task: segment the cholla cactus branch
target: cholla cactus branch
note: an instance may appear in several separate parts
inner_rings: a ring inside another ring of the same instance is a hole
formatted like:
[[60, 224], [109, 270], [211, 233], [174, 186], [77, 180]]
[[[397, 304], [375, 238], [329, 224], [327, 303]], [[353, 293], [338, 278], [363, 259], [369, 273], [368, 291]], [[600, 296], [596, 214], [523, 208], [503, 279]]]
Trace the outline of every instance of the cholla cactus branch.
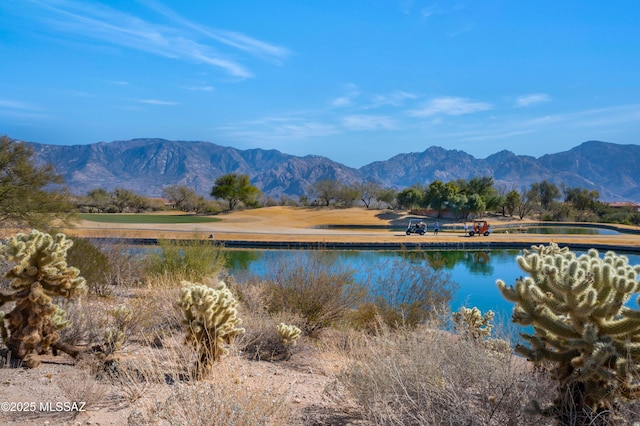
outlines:
[[495, 315], [493, 311], [489, 310], [483, 315], [477, 307], [471, 308], [461, 307], [458, 312], [453, 313], [453, 317], [456, 332], [462, 336], [474, 340], [481, 340], [490, 336], [493, 325], [491, 323]]
[[285, 345], [296, 345], [297, 341], [301, 334], [301, 330], [294, 325], [288, 325], [284, 323], [280, 323], [277, 327], [277, 330], [280, 337]]
[[[556, 377], [559, 387], [559, 395], [553, 406], [544, 408], [536, 401], [528, 409], [542, 413], [552, 413], [563, 423], [576, 412], [588, 413], [606, 420], [620, 398], [636, 398], [640, 396], [640, 384], [632, 373], [640, 364], [640, 311], [626, 306], [631, 297], [640, 293], [640, 266], [629, 266], [627, 257], [608, 252], [601, 258], [596, 249], [578, 257], [573, 253], [552, 243], [548, 246], [535, 246], [517, 259], [519, 266], [531, 276], [516, 280], [515, 287], [509, 287], [500, 279], [496, 283], [505, 298], [516, 303], [512, 319], [520, 325], [533, 325], [534, 335], [522, 334], [530, 346], [520, 345], [515, 349], [534, 362], [550, 361], [556, 364]], [[590, 421], [586, 416], [584, 422]]]
[[183, 323], [187, 330], [186, 343], [192, 345], [199, 353], [198, 374], [205, 374], [214, 363], [220, 360], [222, 356], [229, 354], [226, 346], [231, 344], [236, 336], [245, 332], [243, 328], [236, 327], [243, 321], [238, 317], [236, 308], [238, 303], [231, 292], [226, 286], [224, 282], [220, 282], [217, 287], [213, 288], [200, 284], [183, 281], [183, 286], [180, 298], [177, 303], [183, 315]]
[[[59, 337], [58, 331], [69, 325], [64, 312], [51, 302], [53, 297], [63, 297], [69, 299], [77, 298], [86, 291], [86, 283], [79, 270], [67, 265], [66, 260], [67, 251], [74, 243], [63, 234], [58, 234], [54, 237], [33, 229], [30, 234], [18, 234], [10, 238], [0, 246], [0, 257], [16, 264], [4, 275], [11, 280], [11, 291], [0, 294], [0, 306], [11, 301], [15, 302], [14, 308], [2, 318], [2, 336], [14, 356], [27, 362], [28, 366], [37, 366], [37, 361], [26, 358], [35, 353], [45, 353], [52, 347], [56, 350]], [[60, 348], [67, 347], [60, 344]]]

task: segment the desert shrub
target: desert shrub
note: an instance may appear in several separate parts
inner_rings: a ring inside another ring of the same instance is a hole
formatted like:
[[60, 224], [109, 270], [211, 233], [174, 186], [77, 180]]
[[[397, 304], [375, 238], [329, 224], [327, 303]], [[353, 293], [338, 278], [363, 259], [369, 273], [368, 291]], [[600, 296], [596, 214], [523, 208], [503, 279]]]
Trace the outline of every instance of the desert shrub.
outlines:
[[338, 264], [335, 260], [333, 253], [319, 251], [306, 253], [300, 252], [288, 256], [286, 260], [280, 260], [273, 263], [267, 272], [264, 283], [265, 306], [270, 313], [287, 312], [297, 315], [303, 319], [304, 323], [300, 325], [305, 335], [315, 335], [321, 330], [347, 317], [348, 313], [362, 302], [366, 292], [362, 286], [356, 283], [355, 271], [347, 266]]
[[83, 300], [76, 303], [69, 303], [61, 299], [58, 303], [61, 308], [65, 310], [67, 319], [69, 320], [69, 326], [59, 331], [62, 340], [72, 345], [90, 347], [101, 342], [103, 331], [107, 323], [107, 316], [105, 308], [94, 303]]
[[140, 346], [136, 348], [134, 357], [131, 352], [128, 356], [114, 357], [108, 360], [103, 357], [87, 357], [82, 360], [80, 367], [89, 371], [100, 383], [104, 383], [116, 388], [118, 392], [127, 402], [132, 403], [139, 401], [151, 391], [162, 392], [171, 390], [170, 385], [181, 382], [195, 382], [196, 378], [192, 369], [193, 351], [171, 336], [163, 336], [169, 344], [161, 350], [154, 348]]
[[221, 245], [204, 239], [193, 239], [189, 240], [159, 240], [159, 249], [148, 254], [145, 259], [145, 272], [149, 275], [167, 275], [174, 276], [177, 280], [184, 279], [190, 281], [200, 281], [206, 277], [216, 275], [224, 268], [226, 260], [224, 249]]
[[[142, 343], [149, 344], [153, 346], [162, 346], [164, 338], [176, 334], [182, 335], [184, 328], [183, 324], [184, 318], [180, 309], [176, 309], [176, 301], [180, 298], [182, 281], [168, 274], [147, 276], [141, 287], [136, 289], [134, 293], [135, 297], [131, 301], [131, 305], [136, 314], [138, 326], [138, 334]], [[206, 285], [214, 285], [217, 281], [203, 280]]]
[[231, 284], [235, 293], [244, 310], [249, 314], [262, 315], [268, 312], [267, 297], [271, 289], [272, 284], [254, 276], [250, 276], [239, 285], [235, 283], [236, 277], [225, 277], [223, 281], [227, 282], [231, 278]]
[[261, 425], [277, 426], [290, 423], [291, 406], [287, 404], [288, 390], [274, 385], [270, 375], [249, 374], [240, 363], [236, 363], [233, 354], [229, 358], [229, 362], [215, 371], [215, 380], [207, 381], [197, 380], [201, 377], [192, 367], [195, 355], [191, 347], [183, 345], [177, 336], [161, 336], [167, 345], [160, 351], [150, 348], [139, 349], [135, 356], [122, 359], [115, 370], [107, 374], [100, 368], [96, 371], [103, 376], [101, 380], [106, 381], [117, 387], [128, 402], [135, 403], [128, 419], [128, 425], [234, 425], [238, 426]]
[[142, 273], [140, 257], [127, 244], [116, 242], [99, 242], [95, 240], [80, 238], [76, 238], [68, 253], [68, 263], [81, 269], [86, 280], [89, 293], [101, 296], [112, 296], [116, 289], [124, 290], [128, 287], [140, 281]]
[[300, 347], [299, 345], [285, 342], [280, 334], [278, 327], [281, 323], [294, 324], [298, 324], [303, 322], [301, 318], [285, 312], [274, 314], [270, 314], [264, 311], [252, 311], [249, 309], [243, 309], [243, 318], [246, 324], [246, 331], [238, 342], [239, 347], [243, 353], [249, 358], [255, 360], [273, 361], [288, 360]]
[[112, 267], [107, 256], [95, 245], [86, 239], [76, 238], [73, 245], [69, 250], [67, 260], [70, 266], [81, 267], [83, 275], [87, 281], [87, 286], [90, 293], [105, 296], [111, 293], [110, 284], [107, 279], [110, 273]]
[[116, 297], [124, 302], [119, 304], [100, 298], [88, 298], [78, 303], [70, 304], [60, 300], [60, 305], [66, 312], [71, 325], [60, 332], [63, 340], [72, 344], [89, 348], [103, 359], [112, 359], [112, 354], [132, 343], [161, 347], [165, 337], [182, 331], [182, 316], [175, 307], [175, 302], [180, 293], [180, 283], [161, 275], [151, 277], [144, 281], [145, 285], [129, 289], [124, 298]]
[[626, 420], [620, 418], [619, 409], [624, 403], [640, 398], [640, 311], [626, 305], [627, 300], [640, 293], [640, 266], [629, 265], [628, 258], [608, 251], [603, 258], [594, 249], [578, 257], [566, 247], [562, 248], [552, 242], [547, 246], [535, 246], [517, 258], [518, 266], [530, 276], [516, 280], [515, 287], [508, 287], [504, 281], [498, 280], [497, 285], [505, 298], [516, 303], [512, 320], [520, 325], [533, 326], [534, 334], [522, 334], [528, 345], [518, 345], [515, 350], [534, 362], [552, 364], [552, 376], [557, 384], [556, 399], [546, 405], [538, 400], [532, 400], [527, 410], [553, 417], [562, 424], [581, 425], [597, 425], [620, 424]]
[[425, 265], [405, 262], [397, 259], [388, 263], [376, 266], [375, 271], [383, 270], [389, 272], [369, 279], [372, 283], [368, 285], [369, 291], [367, 301], [350, 314], [351, 323], [357, 328], [371, 331], [377, 328], [380, 321], [392, 328], [407, 327], [413, 327], [428, 320], [438, 313], [439, 308], [446, 305], [450, 300], [457, 285], [451, 281], [449, 275]]
[[380, 326], [386, 326], [385, 319], [381, 314], [377, 305], [371, 302], [364, 302], [358, 306], [358, 307], [347, 314], [347, 322], [355, 329], [361, 331], [365, 331], [369, 333], [374, 333], [379, 331]]
[[636, 225], [640, 224], [640, 213], [636, 212], [622, 211], [610, 211], [605, 214], [601, 221], [608, 223], [616, 223], [630, 225]]
[[92, 301], [84, 301], [80, 303], [68, 304], [64, 303], [60, 305], [66, 309], [67, 317], [71, 324], [60, 332], [62, 338], [73, 345], [87, 348], [105, 363], [115, 361], [115, 353], [128, 345], [133, 337], [142, 330], [142, 325], [148, 317], [145, 308], [148, 303], [147, 299], [142, 303], [135, 298], [130, 301], [130, 305], [120, 304], [114, 305]]
[[103, 384], [98, 382], [88, 369], [80, 367], [67, 372], [63, 375], [55, 377], [55, 381], [66, 401], [74, 402], [82, 402], [86, 404], [86, 407], [96, 407], [105, 401], [107, 394], [107, 390]]
[[156, 394], [151, 403], [144, 404], [130, 413], [128, 420], [128, 426], [159, 425], [173, 425], [178, 424], [198, 426], [219, 425], [248, 426], [277, 426], [290, 423], [289, 410], [281, 393], [270, 388], [270, 384], [264, 384], [264, 389], [250, 390], [236, 384], [217, 381], [214, 383], [201, 383], [190, 384], [180, 383], [173, 386], [169, 395], [160, 396]]
[[138, 252], [129, 245], [125, 243], [116, 241], [117, 242], [110, 242], [100, 243], [98, 246], [103, 254], [107, 256], [111, 266], [106, 277], [106, 283], [112, 285], [115, 290], [120, 288], [124, 289], [133, 285], [137, 285], [141, 282], [143, 275], [143, 264], [140, 253]]
[[510, 346], [499, 353], [429, 325], [411, 329], [391, 330], [383, 327], [378, 334], [365, 336], [350, 348], [349, 358], [352, 360], [337, 377], [361, 408], [364, 416], [372, 424], [397, 425], [522, 425], [541, 424], [538, 417], [525, 415], [520, 407], [530, 396], [547, 392], [551, 384], [537, 378], [521, 359], [512, 356]]
[[[243, 318], [246, 330], [238, 341], [238, 346], [249, 359], [258, 360], [275, 361], [289, 359], [299, 346], [286, 345], [278, 333], [278, 325], [283, 322], [290, 324], [303, 324], [304, 320], [297, 315], [287, 312], [270, 313], [267, 308], [265, 295], [269, 288], [264, 281], [254, 278], [239, 285], [231, 285], [240, 302], [239, 309]], [[233, 282], [232, 276], [224, 279], [229, 279]]]

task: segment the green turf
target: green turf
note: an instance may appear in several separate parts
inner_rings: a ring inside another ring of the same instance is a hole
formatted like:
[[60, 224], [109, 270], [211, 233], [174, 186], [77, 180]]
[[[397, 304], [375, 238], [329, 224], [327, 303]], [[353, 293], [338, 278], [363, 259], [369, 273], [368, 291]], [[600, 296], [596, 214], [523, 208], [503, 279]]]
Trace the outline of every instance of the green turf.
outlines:
[[83, 213], [78, 216], [84, 220], [108, 223], [120, 223], [161, 224], [204, 223], [221, 221], [217, 218], [191, 215], [161, 215], [139, 214], [91, 214]]

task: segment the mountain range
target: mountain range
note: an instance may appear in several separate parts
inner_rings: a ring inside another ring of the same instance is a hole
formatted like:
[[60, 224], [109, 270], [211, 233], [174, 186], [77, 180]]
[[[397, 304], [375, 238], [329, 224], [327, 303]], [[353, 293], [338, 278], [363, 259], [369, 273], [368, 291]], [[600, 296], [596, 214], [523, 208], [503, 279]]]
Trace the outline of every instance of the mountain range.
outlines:
[[187, 185], [203, 195], [209, 195], [216, 179], [224, 174], [235, 173], [247, 174], [253, 184], [262, 190], [265, 196], [277, 198], [282, 195], [294, 197], [308, 193], [308, 188], [318, 180], [333, 179], [348, 185], [365, 180], [379, 181], [383, 186], [401, 189], [417, 183], [423, 185], [437, 179], [445, 182], [460, 178], [467, 179], [478, 176], [492, 176], [497, 186], [519, 190], [535, 182], [546, 180], [555, 184], [597, 190], [602, 201], [640, 201], [640, 145], [624, 145], [598, 141], [587, 141], [565, 152], [544, 155], [538, 158], [520, 155], [504, 150], [481, 159], [459, 150], [450, 150], [434, 146], [422, 152], [399, 154], [387, 160], [374, 162], [359, 168], [352, 168], [321, 156], [309, 155], [304, 157], [289, 155], [276, 150], [253, 149], [243, 150], [208, 142], [192, 141], [173, 141], [161, 139], [134, 139], [125, 141], [103, 142], [84, 145], [53, 145], [30, 142], [37, 164], [52, 163], [73, 194], [84, 195], [91, 189], [102, 188], [110, 191], [117, 187], [128, 189], [142, 195], [160, 197], [164, 186], [176, 184]]

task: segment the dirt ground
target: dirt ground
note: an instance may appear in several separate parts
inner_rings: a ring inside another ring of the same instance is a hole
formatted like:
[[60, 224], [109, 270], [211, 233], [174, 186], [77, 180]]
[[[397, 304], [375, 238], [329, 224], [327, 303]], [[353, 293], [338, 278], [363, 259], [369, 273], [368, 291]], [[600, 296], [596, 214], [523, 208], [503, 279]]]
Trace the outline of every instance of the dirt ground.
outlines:
[[[462, 223], [439, 220], [444, 229], [436, 236], [429, 232], [426, 236], [406, 235], [401, 229], [412, 216], [405, 213], [357, 208], [337, 210], [271, 207], [241, 211], [217, 215], [222, 221], [204, 224], [158, 225], [117, 225], [84, 221], [65, 231], [68, 235], [102, 237], [186, 238], [215, 236], [218, 241], [302, 241], [315, 243], [349, 241], [370, 243], [408, 241], [458, 241], [471, 238], [462, 234]], [[0, 383], [3, 390], [0, 397], [0, 425], [123, 425], [133, 411], [157, 397], [152, 388], [145, 390], [138, 401], [132, 401], [127, 390], [116, 386], [97, 383], [69, 357], [46, 357], [37, 369], [12, 368], [7, 352], [0, 354]], [[292, 418], [290, 425], [366, 425], [349, 400], [335, 391], [335, 376], [347, 360], [338, 353], [312, 345], [306, 345], [289, 360], [276, 362], [251, 361], [240, 354], [233, 354], [217, 367], [219, 373], [240, 387], [267, 387], [282, 391]], [[527, 222], [493, 216], [489, 220], [497, 232], [488, 237], [480, 237], [492, 242], [515, 241], [534, 244], [551, 241], [570, 244], [577, 241], [635, 248], [640, 247], [640, 235], [531, 235], [517, 232], [519, 225]], [[330, 225], [401, 226], [395, 230], [379, 229], [334, 229]], [[435, 218], [423, 218], [431, 231]], [[133, 357], [140, 348], [133, 347], [128, 350]]]
[[[144, 410], [158, 401], [166, 400], [172, 391], [170, 386], [162, 385], [139, 386], [136, 390], [130, 383], [125, 386], [95, 380], [90, 372], [77, 365], [77, 361], [62, 355], [45, 357], [39, 367], [32, 369], [4, 366], [0, 368], [0, 383], [3, 389], [0, 399], [0, 424], [17, 426], [52, 425], [126, 425], [131, 414], [136, 411]], [[216, 365], [212, 380], [197, 385], [203, 390], [208, 383], [224, 383], [223, 388], [235, 387], [238, 394], [273, 392], [284, 404], [283, 412], [290, 417], [288, 425], [362, 425], [367, 423], [362, 420], [353, 406], [346, 400], [332, 391], [335, 381], [334, 376], [347, 361], [336, 354], [306, 345], [288, 361], [271, 362], [250, 360], [240, 354], [232, 354]], [[178, 418], [174, 421], [164, 421], [163, 425], [192, 425], [203, 424]], [[125, 356], [135, 356], [139, 348], [133, 346], [125, 350]], [[195, 402], [185, 401], [185, 410], [200, 409]]]

